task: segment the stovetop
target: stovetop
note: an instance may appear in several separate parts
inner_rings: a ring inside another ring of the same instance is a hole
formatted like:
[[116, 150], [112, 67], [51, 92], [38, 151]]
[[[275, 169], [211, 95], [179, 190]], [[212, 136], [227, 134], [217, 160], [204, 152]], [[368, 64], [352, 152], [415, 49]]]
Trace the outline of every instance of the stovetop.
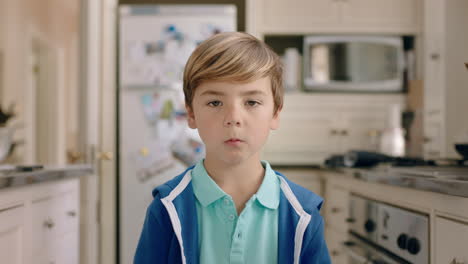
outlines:
[[396, 166], [394, 167], [390, 167], [387, 169], [389, 174], [397, 174], [417, 176], [424, 177], [429, 177], [442, 179], [468, 181], [468, 166], [426, 166], [404, 167], [400, 167]]

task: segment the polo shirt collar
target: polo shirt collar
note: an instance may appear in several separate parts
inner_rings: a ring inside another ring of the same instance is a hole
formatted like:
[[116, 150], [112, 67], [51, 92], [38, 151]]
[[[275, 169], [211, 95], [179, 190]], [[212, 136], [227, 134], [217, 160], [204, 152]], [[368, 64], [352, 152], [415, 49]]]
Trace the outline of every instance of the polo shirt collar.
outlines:
[[192, 181], [194, 193], [199, 202], [205, 207], [217, 200], [226, 195], [226, 194], [214, 181], [208, 174], [203, 164], [204, 159], [201, 159], [195, 166], [192, 172]]
[[265, 207], [272, 209], [277, 209], [279, 204], [280, 188], [279, 178], [271, 167], [269, 163], [265, 161], [262, 161], [262, 164], [265, 169], [265, 175], [262, 183], [258, 190], [256, 195], [259, 202]]
[[[201, 205], [205, 207], [219, 199], [227, 195], [214, 181], [208, 174], [203, 164], [204, 160], [200, 160], [195, 166], [192, 172], [192, 181], [194, 193]], [[276, 174], [273, 170], [268, 162], [262, 160], [262, 165], [265, 170], [265, 176], [255, 196], [262, 206], [272, 209], [277, 209], [279, 204], [280, 188], [279, 180]]]

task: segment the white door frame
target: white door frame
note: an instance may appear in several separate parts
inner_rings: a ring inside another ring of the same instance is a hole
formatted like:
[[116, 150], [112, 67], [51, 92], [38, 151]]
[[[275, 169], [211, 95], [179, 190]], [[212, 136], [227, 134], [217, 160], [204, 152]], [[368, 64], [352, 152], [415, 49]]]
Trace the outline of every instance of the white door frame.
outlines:
[[79, 86], [79, 125], [78, 129], [79, 143], [79, 150], [83, 155], [85, 162], [92, 165], [94, 169], [94, 173], [81, 178], [80, 187], [81, 193], [80, 206], [80, 264], [95, 264], [99, 263], [99, 253], [100, 225], [98, 207], [99, 209], [99, 189], [100, 165], [96, 158], [96, 151], [99, 144], [99, 125], [100, 75], [99, 45], [100, 39], [99, 34], [100, 26], [99, 19], [100, 1], [86, 0], [80, 0], [80, 13], [79, 76], [78, 80]]
[[116, 231], [117, 215], [116, 210], [117, 206], [116, 183], [116, 160], [113, 156], [116, 150], [116, 20], [117, 0], [81, 0], [81, 26], [82, 30], [80, 38], [81, 42], [80, 62], [81, 100], [80, 140], [87, 162], [95, 164], [95, 175], [91, 175], [82, 181], [82, 197], [87, 197], [87, 201], [82, 199], [83, 210], [87, 215], [83, 217], [81, 261], [82, 264], [117, 264], [116, 254], [117, 236]]
[[[101, 101], [101, 125], [100, 129], [101, 141], [101, 151], [104, 153], [117, 153], [116, 139], [117, 125], [117, 114], [116, 110], [117, 96], [117, 60], [116, 56], [117, 52], [117, 23], [118, 0], [103, 0], [103, 4], [101, 12], [102, 16], [101, 32], [102, 40], [101, 45], [102, 55], [102, 75], [101, 90], [102, 96]], [[117, 258], [117, 175], [116, 167], [117, 155], [107, 155], [107, 158], [101, 160], [100, 201], [100, 218], [102, 222], [107, 224], [101, 226], [101, 231], [100, 250], [101, 248], [100, 264], [110, 264], [121, 263]]]

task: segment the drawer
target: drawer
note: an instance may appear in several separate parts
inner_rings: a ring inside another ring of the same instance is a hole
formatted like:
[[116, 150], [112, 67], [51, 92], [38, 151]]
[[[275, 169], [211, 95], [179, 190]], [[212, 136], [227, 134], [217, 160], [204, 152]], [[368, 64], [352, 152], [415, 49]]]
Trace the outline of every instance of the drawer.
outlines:
[[58, 218], [58, 235], [62, 235], [70, 232], [77, 231], [79, 226], [79, 197], [77, 192], [70, 192], [56, 197], [57, 202]]
[[25, 210], [24, 206], [20, 205], [15, 207], [9, 208], [5, 208], [0, 211], [0, 263], [19, 264], [25, 261], [24, 259], [25, 251], [27, 247], [25, 239], [25, 226], [24, 222], [25, 216]]
[[43, 255], [44, 251], [48, 251], [50, 247], [50, 241], [57, 236], [57, 213], [54, 209], [54, 201], [53, 197], [46, 197], [39, 200], [33, 201], [31, 208], [32, 230], [32, 243], [33, 255]]
[[32, 222], [32, 242], [33, 252], [48, 250], [50, 246], [49, 242], [57, 239], [61, 236], [67, 233], [77, 231], [79, 226], [79, 200], [77, 192], [70, 192], [66, 193], [62, 193], [55, 196], [45, 197], [32, 202], [32, 208], [31, 216]]
[[347, 257], [344, 251], [343, 244], [347, 239], [347, 233], [343, 233], [330, 228], [326, 228], [325, 233], [327, 246], [328, 246], [330, 256], [333, 264], [342, 264], [349, 263], [346, 261], [348, 261]]
[[348, 232], [348, 224], [346, 220], [349, 216], [349, 192], [346, 190], [332, 186], [327, 186], [326, 193], [325, 192], [326, 199], [324, 204], [325, 208], [325, 216], [327, 225], [342, 232]]
[[468, 223], [466, 223], [442, 217], [435, 217], [435, 263], [468, 263], [468, 254], [467, 250], [468, 240]]

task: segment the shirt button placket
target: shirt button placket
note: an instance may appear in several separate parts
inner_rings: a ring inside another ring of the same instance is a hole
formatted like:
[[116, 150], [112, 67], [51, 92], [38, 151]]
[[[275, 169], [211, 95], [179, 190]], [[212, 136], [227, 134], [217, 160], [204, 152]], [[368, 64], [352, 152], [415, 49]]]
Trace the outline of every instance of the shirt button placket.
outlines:
[[235, 228], [234, 235], [232, 239], [231, 256], [231, 264], [238, 263], [243, 263], [244, 261], [244, 252], [243, 247], [245, 246], [243, 242], [244, 241], [243, 237], [244, 221], [244, 217], [241, 213], [241, 215], [238, 219], [237, 224]]

